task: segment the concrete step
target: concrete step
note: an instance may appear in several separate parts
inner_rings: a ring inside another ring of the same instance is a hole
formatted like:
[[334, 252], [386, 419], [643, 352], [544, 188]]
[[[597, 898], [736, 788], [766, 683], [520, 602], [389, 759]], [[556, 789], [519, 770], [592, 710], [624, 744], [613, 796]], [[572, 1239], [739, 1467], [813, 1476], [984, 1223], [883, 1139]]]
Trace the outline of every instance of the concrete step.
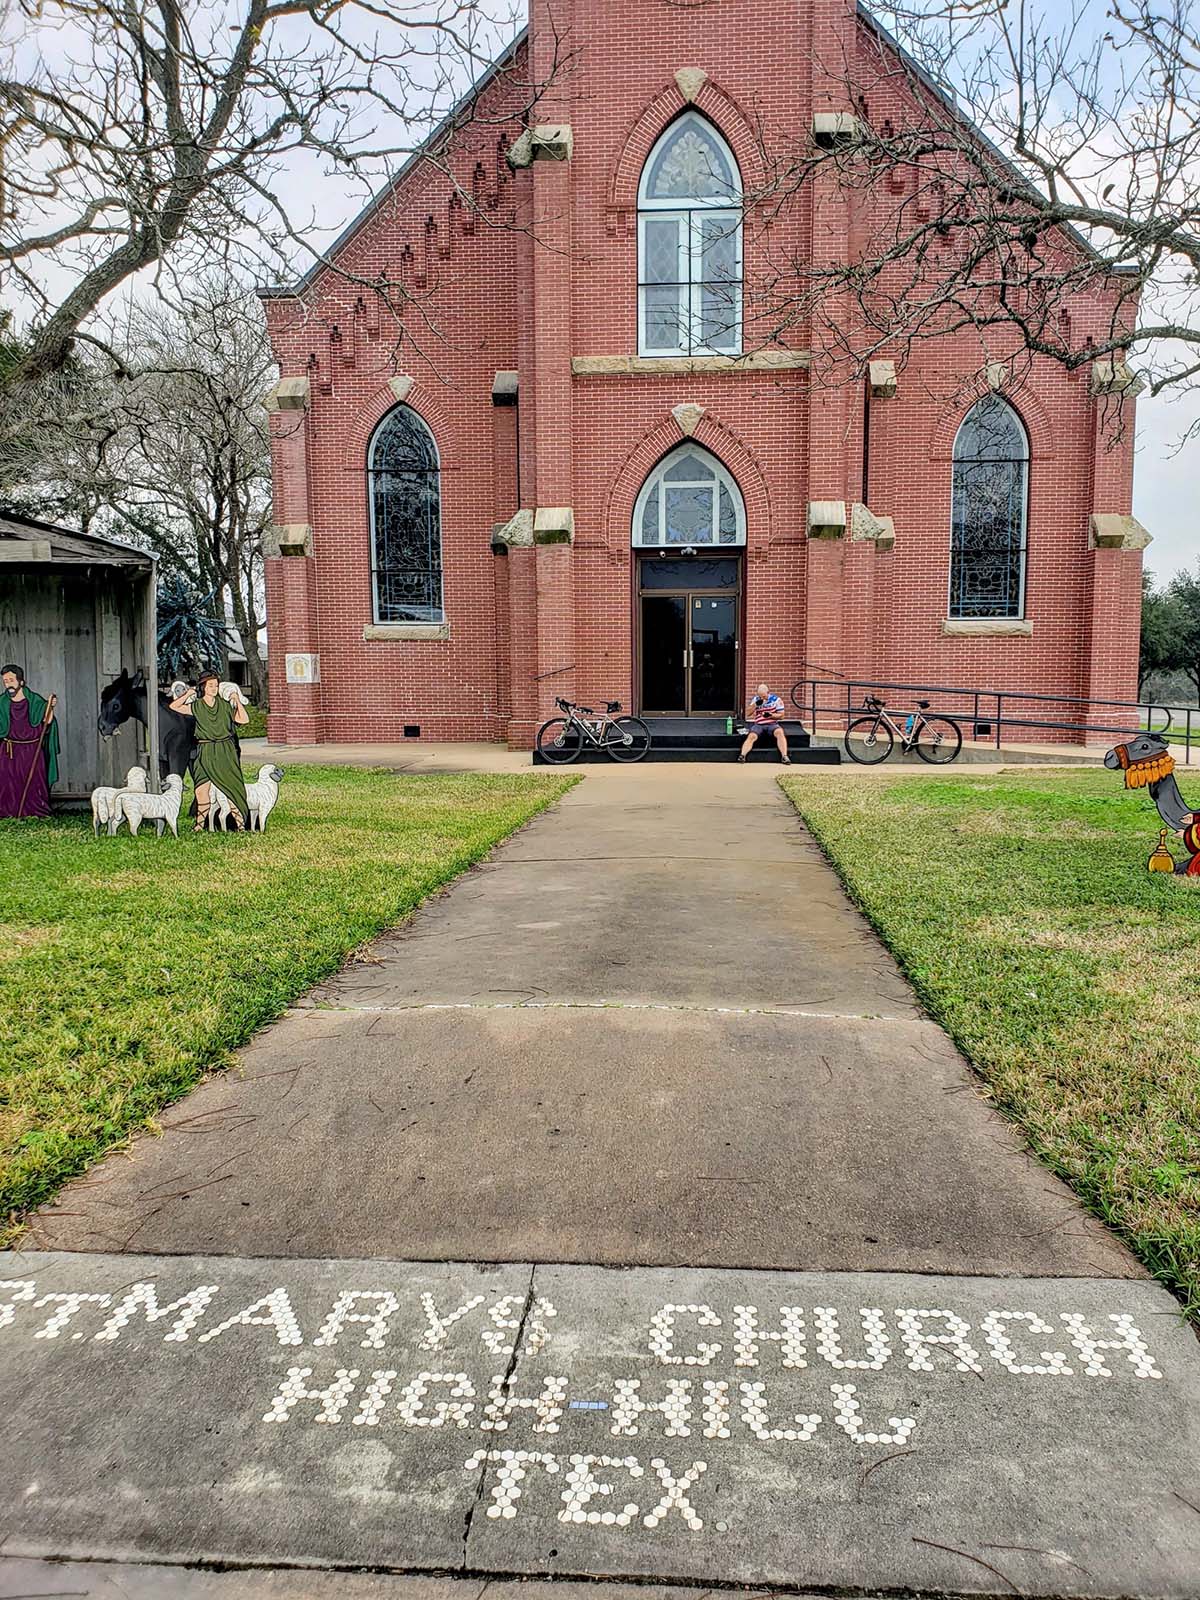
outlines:
[[[642, 762], [701, 762], [734, 763], [741, 741], [733, 736], [727, 740], [662, 744], [656, 738]], [[844, 759], [840, 748], [815, 748], [799, 744], [793, 745], [789, 738], [789, 754], [793, 765], [837, 766]], [[766, 747], [760, 742], [748, 755], [747, 762], [771, 762], [781, 765], [779, 753], [773, 742]], [[608, 763], [612, 758], [606, 753], [590, 746], [582, 750], [574, 765], [596, 762]], [[534, 765], [545, 766], [556, 765], [548, 762], [535, 750], [532, 757]]]
[[[642, 717], [652, 736], [653, 745], [643, 761], [734, 761], [745, 737], [744, 732], [726, 733], [726, 717]], [[792, 764], [837, 765], [842, 758], [841, 751], [830, 742], [821, 750], [813, 749], [810, 735], [801, 723], [785, 721], [782, 725], [786, 734]], [[779, 762], [779, 754], [773, 740], [760, 739], [747, 760]], [[604, 752], [585, 745], [578, 762], [609, 761], [610, 757]], [[535, 750], [533, 758], [536, 765], [553, 765], [546, 762]], [[735, 721], [735, 728], [746, 724]]]

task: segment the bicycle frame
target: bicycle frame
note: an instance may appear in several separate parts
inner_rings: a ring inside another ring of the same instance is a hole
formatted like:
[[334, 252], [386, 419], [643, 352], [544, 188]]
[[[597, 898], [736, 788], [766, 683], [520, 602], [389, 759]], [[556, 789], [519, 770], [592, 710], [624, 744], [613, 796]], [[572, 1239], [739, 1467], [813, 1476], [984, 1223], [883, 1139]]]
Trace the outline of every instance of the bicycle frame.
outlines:
[[863, 710], [869, 714], [873, 712], [878, 722], [886, 723], [893, 735], [898, 740], [903, 753], [909, 753], [915, 745], [922, 729], [928, 720], [923, 711], [915, 708], [911, 714], [912, 720], [911, 728], [906, 732], [892, 717], [883, 705], [874, 707], [864, 704]]
[[[617, 717], [609, 712], [595, 714], [594, 723], [581, 715], [575, 705], [556, 700], [556, 704], [565, 716], [567, 727], [578, 727], [584, 738], [592, 745], [601, 749], [605, 748], [607, 730], [616, 725]], [[622, 744], [629, 741], [622, 739]]]

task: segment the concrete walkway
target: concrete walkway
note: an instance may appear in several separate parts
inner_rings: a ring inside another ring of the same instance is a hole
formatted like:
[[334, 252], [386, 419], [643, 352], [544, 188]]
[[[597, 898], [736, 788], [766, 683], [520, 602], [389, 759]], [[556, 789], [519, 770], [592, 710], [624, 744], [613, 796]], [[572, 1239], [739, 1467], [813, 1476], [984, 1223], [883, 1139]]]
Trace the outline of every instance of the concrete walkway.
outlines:
[[856, 912], [775, 781], [775, 769], [604, 769], [258, 1038], [233, 1073], [215, 1078], [160, 1118], [165, 1133], [102, 1165], [34, 1221], [38, 1248], [664, 1265], [1121, 1275], [1137, 1271], [1127, 1254], [1023, 1153], [1006, 1123], [989, 1111], [942, 1031], [923, 1017], [893, 962]]
[[[756, 1585], [795, 1591], [1200, 1599], [1200, 1356], [1175, 1304], [1023, 1149], [848, 900], [776, 784], [773, 767], [597, 767], [566, 798], [249, 1044], [236, 1071], [210, 1081], [162, 1117], [163, 1132], [102, 1163], [39, 1215], [0, 1292], [0, 1404], [9, 1423], [0, 1463], [0, 1595], [39, 1592], [44, 1558], [244, 1567]], [[292, 1594], [282, 1574], [222, 1587], [183, 1577], [163, 1594]]]

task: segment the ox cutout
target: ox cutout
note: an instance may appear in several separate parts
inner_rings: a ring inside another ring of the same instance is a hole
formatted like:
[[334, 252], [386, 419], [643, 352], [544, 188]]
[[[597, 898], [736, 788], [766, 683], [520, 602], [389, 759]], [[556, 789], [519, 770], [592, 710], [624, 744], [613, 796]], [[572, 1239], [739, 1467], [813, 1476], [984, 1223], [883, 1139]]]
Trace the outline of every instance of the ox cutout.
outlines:
[[[1174, 776], [1175, 762], [1164, 739], [1159, 734], [1144, 732], [1109, 750], [1103, 759], [1107, 769], [1124, 771], [1126, 789], [1146, 788], [1166, 828], [1160, 832], [1159, 843], [1147, 864], [1150, 871], [1168, 871], [1163, 856], [1171, 860], [1175, 874], [1200, 878], [1200, 815], [1190, 809], [1184, 800]], [[1187, 862], [1175, 861], [1165, 846], [1168, 830], [1181, 839], [1188, 853]]]

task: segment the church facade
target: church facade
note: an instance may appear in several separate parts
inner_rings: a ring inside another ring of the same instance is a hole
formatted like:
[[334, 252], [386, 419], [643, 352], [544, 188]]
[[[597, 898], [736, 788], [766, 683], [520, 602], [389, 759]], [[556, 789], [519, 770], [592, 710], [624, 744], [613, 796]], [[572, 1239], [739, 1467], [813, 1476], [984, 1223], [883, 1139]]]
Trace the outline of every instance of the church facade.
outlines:
[[[883, 345], [850, 376], [826, 377], [814, 328], [795, 317], [765, 333], [755, 296], [783, 261], [844, 259], [856, 246], [858, 200], [825, 168], [780, 204], [770, 182], [776, 143], [849, 136], [858, 113], [829, 64], [853, 59], [879, 82], [872, 115], [906, 82], [888, 69], [892, 42], [846, 0], [532, 0], [529, 29], [477, 87], [454, 132], [413, 160], [341, 238], [333, 264], [263, 298], [281, 379], [270, 399], [276, 517], [267, 557], [272, 739], [283, 742], [484, 738], [526, 747], [557, 696], [663, 716], [735, 714], [760, 680], [784, 692], [798, 678], [855, 679], [1109, 700], [1136, 698], [1143, 532], [1131, 518], [1132, 426], [1114, 442], [1106, 411], [1116, 387], [1131, 407], [1130, 376], [1119, 361], [1065, 367], [959, 333], [924, 341], [891, 358]], [[1080, 339], [1112, 311], [1095, 286], [1071, 310]], [[403, 305], [390, 306], [373, 285], [402, 283]], [[1046, 714], [1072, 720], [1066, 701]]]

